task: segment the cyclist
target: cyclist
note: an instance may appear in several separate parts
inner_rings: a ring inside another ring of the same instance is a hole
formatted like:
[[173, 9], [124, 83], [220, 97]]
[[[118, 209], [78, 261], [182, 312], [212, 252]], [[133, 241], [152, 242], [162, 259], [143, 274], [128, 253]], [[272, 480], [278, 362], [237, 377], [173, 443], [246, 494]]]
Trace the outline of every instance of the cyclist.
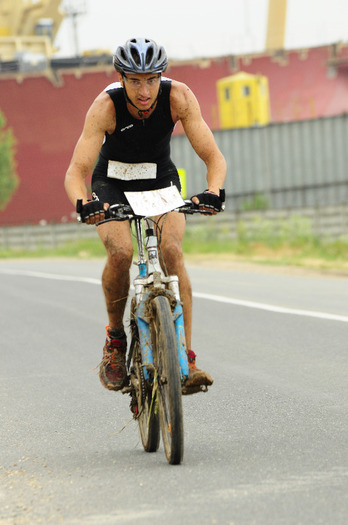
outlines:
[[[110, 85], [95, 99], [87, 113], [82, 133], [76, 145], [65, 179], [65, 188], [71, 202], [76, 205], [78, 198], [83, 200], [81, 219], [89, 224], [96, 224], [104, 219], [104, 213], [110, 205], [117, 203], [128, 203], [123, 192], [152, 190], [174, 185], [181, 189], [177, 170], [170, 157], [170, 140], [175, 124], [180, 121], [187, 136], [196, 152], [206, 165], [207, 190], [192, 197], [193, 202], [204, 208], [209, 208], [214, 214], [220, 211], [222, 204], [219, 194], [226, 176], [226, 162], [201, 114], [199, 105], [192, 91], [185, 84], [160, 76], [167, 69], [168, 61], [165, 49], [151, 39], [133, 38], [117, 48], [113, 61], [119, 80]], [[117, 222], [112, 221], [98, 225], [98, 233], [106, 249], [107, 259], [102, 278], [102, 283], [108, 316], [108, 324], [106, 328], [106, 340], [99, 372], [101, 382], [108, 390], [121, 390], [127, 381], [125, 358], [127, 345], [123, 322], [123, 317], [129, 289], [129, 270], [132, 262], [133, 250], [129, 221]], [[185, 229], [185, 216], [176, 212], [170, 212], [163, 226], [161, 241], [161, 251], [169, 274], [178, 274], [183, 311], [189, 362], [189, 377], [186, 384], [188, 388], [200, 385], [210, 385], [213, 381], [210, 375], [195, 366], [195, 353], [191, 350], [192, 292], [189, 278], [184, 263], [181, 245]], [[85, 179], [92, 172], [93, 200], [88, 201]]]

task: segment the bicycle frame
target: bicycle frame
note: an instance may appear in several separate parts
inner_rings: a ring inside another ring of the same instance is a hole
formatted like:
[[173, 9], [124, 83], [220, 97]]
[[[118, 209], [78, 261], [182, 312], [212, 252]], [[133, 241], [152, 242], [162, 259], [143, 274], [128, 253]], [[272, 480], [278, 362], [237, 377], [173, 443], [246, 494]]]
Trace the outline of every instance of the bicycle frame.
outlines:
[[[154, 364], [150, 327], [150, 321], [148, 313], [147, 304], [150, 298], [157, 294], [166, 295], [173, 306], [172, 311], [180, 369], [181, 378], [183, 383], [187, 379], [189, 371], [186, 348], [184, 322], [182, 305], [180, 300], [178, 276], [164, 276], [160, 266], [158, 255], [158, 241], [153, 229], [150, 225], [148, 219], [135, 216], [134, 220], [138, 255], [138, 262], [139, 274], [134, 280], [136, 303], [136, 322], [138, 327], [140, 347], [144, 366], [144, 376], [147, 381], [149, 378], [147, 367]], [[147, 225], [145, 243], [142, 225], [143, 219]], [[147, 253], [147, 258], [145, 255], [145, 250]]]

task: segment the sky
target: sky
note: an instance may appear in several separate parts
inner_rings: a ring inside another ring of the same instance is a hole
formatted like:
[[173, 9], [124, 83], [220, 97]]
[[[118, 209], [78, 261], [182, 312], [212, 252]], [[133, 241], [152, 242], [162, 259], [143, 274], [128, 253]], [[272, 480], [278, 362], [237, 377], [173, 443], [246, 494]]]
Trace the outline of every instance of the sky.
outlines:
[[[176, 0], [172, 2], [161, 0], [133, 0], [129, 1], [109, 0], [62, 0], [62, 6], [72, 7], [84, 13], [76, 17], [78, 52], [95, 49], [106, 49], [113, 53], [117, 46], [124, 43], [127, 39], [140, 36], [154, 39], [166, 49], [169, 59], [178, 60], [207, 57], [212, 57], [265, 51], [268, 5], [268, 0]], [[286, 49], [316, 46], [341, 41], [348, 42], [348, 0], [288, 0], [285, 45]], [[55, 41], [55, 46], [60, 49], [57, 56], [74, 56], [76, 47], [75, 43], [73, 19], [69, 17], [64, 20]]]

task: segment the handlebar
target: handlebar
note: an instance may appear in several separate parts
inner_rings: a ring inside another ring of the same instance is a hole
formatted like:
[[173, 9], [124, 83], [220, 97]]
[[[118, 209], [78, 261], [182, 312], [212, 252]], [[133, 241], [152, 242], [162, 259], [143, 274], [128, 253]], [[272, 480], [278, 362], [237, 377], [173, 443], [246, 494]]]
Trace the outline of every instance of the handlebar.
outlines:
[[[126, 204], [116, 204], [111, 206], [106, 213], [106, 220], [120, 220], [118, 221], [127, 220], [144, 217], [142, 216], [136, 215], [130, 205]], [[202, 210], [199, 206], [195, 204], [190, 200], [185, 200], [184, 202], [185, 204], [173, 210], [177, 212], [192, 215], [198, 213], [202, 214], [211, 215], [214, 213], [209, 210]], [[224, 210], [225, 194], [225, 190], [220, 188], [220, 197], [223, 204], [222, 211]]]
[[[112, 220], [120, 221], [131, 220], [137, 218], [144, 218], [145, 216], [136, 215], [130, 205], [126, 204], [116, 204], [110, 206], [106, 213], [106, 219], [99, 224]], [[192, 215], [196, 213], [201, 213], [211, 215], [213, 212], [206, 210], [201, 210], [190, 200], [184, 200], [185, 204], [182, 206], [173, 210], [178, 212]]]
[[[132, 208], [129, 204], [115, 204], [110, 206], [108, 210], [105, 213], [105, 219], [97, 224], [102, 224], [109, 221], [121, 221], [130, 220], [138, 218], [145, 218], [145, 216], [140, 216], [135, 214]], [[185, 200], [184, 202], [185, 204], [179, 207], [172, 210], [177, 212], [186, 214], [191, 215], [198, 213], [212, 216], [213, 212], [209, 210], [204, 210], [200, 208], [190, 200]], [[221, 211], [225, 210], [224, 209], [225, 195], [225, 190], [220, 188], [220, 197], [222, 201], [223, 205]], [[77, 205], [76, 210], [78, 214], [82, 212], [82, 201], [81, 199], [77, 201]]]

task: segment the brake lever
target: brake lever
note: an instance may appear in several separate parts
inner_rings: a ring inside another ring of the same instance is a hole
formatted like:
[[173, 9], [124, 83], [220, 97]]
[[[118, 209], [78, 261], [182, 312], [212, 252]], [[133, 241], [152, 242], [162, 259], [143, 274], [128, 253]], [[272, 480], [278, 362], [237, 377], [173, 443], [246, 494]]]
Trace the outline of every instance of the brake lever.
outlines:
[[77, 222], [83, 222], [82, 219], [81, 214], [83, 206], [83, 201], [82, 199], [78, 199], [76, 204]]
[[221, 200], [222, 204], [221, 208], [221, 212], [223, 212], [225, 209], [225, 189], [220, 189], [219, 194], [219, 196]]

